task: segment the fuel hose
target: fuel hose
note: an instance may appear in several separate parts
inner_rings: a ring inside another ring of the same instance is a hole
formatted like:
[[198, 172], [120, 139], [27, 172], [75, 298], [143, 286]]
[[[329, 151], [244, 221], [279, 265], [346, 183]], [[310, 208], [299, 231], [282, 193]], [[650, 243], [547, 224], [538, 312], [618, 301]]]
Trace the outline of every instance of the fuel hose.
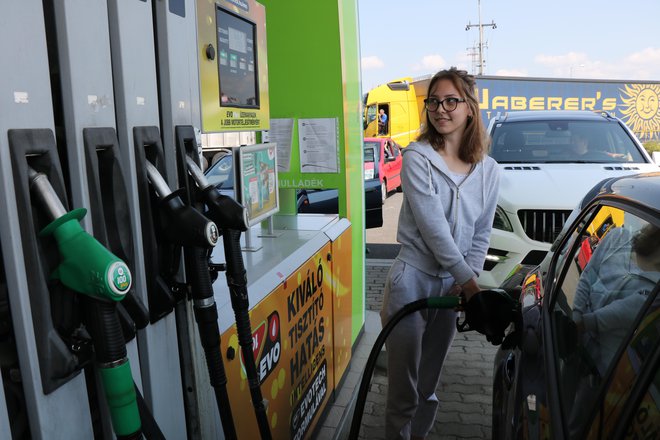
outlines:
[[90, 333], [94, 347], [97, 368], [99, 372], [111, 418], [113, 429], [119, 440], [142, 439], [141, 422], [136, 401], [136, 392], [134, 386], [122, 330], [117, 314], [116, 304], [92, 299], [86, 302], [87, 326]]
[[164, 233], [171, 242], [184, 247], [186, 258], [186, 267], [190, 272], [187, 280], [190, 285], [193, 302], [193, 309], [202, 347], [204, 351], [211, 385], [214, 391], [225, 438], [230, 439], [237, 438], [226, 385], [227, 379], [222, 359], [217, 308], [214, 299], [209, 269], [208, 250], [216, 245], [218, 236], [217, 228], [215, 224], [190, 205], [184, 204], [179, 195], [171, 190], [156, 167], [147, 161], [146, 165], [149, 180], [160, 200], [160, 208], [165, 218], [166, 227]]
[[238, 338], [243, 358], [252, 401], [261, 438], [265, 440], [271, 440], [271, 435], [264, 402], [261, 392], [254, 356], [251, 325], [249, 315], [249, 303], [246, 272], [240, 246], [240, 231], [232, 229], [223, 229], [223, 240], [227, 269], [226, 274], [232, 306], [235, 316]]
[[213, 387], [225, 438], [230, 439], [236, 439], [237, 437], [227, 390], [227, 379], [222, 357], [217, 307], [213, 294], [211, 276], [209, 270], [209, 262], [207, 249], [195, 247], [186, 251], [189, 260], [191, 272], [190, 277], [194, 313], [202, 346], [205, 354], [211, 386]]
[[461, 305], [461, 297], [453, 296], [444, 296], [421, 299], [407, 304], [394, 315], [383, 328], [376, 340], [368, 358], [359, 388], [355, 406], [354, 414], [349, 433], [349, 440], [358, 440], [362, 417], [372, 375], [375, 368], [378, 356], [388, 336], [401, 319], [413, 313], [423, 309], [454, 309]]

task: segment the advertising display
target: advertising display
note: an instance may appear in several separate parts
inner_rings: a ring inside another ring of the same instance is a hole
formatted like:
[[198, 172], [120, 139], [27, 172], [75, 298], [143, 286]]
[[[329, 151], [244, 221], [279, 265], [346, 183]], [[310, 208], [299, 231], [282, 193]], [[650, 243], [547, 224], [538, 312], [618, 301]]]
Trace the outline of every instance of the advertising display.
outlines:
[[213, 2], [197, 2], [198, 20], [198, 39], [202, 127], [204, 133], [255, 130], [267, 130], [269, 125], [268, 74], [267, 68], [265, 10], [262, 5], [253, 0], [220, 0]]
[[352, 274], [350, 269], [352, 264], [351, 245], [351, 226], [332, 243], [332, 274], [334, 290], [333, 295], [333, 323], [334, 345], [334, 366], [335, 388], [347, 369], [351, 359], [352, 349], [352, 339], [351, 335], [353, 310], [351, 290]]
[[[331, 266], [326, 257], [332, 249], [329, 242], [250, 311], [252, 325], [255, 360], [263, 395], [268, 401], [268, 418], [273, 438], [300, 440], [312, 432], [334, 388], [333, 347], [333, 287]], [[259, 434], [253, 411], [235, 325], [221, 336], [223, 354], [228, 354], [225, 363], [229, 391], [237, 432], [239, 438], [258, 438]]]
[[252, 226], [274, 214], [279, 211], [279, 194], [278, 189], [276, 144], [257, 144], [241, 147], [234, 150], [234, 158], [236, 177], [235, 175], [237, 201], [247, 208], [248, 214], [248, 225]]

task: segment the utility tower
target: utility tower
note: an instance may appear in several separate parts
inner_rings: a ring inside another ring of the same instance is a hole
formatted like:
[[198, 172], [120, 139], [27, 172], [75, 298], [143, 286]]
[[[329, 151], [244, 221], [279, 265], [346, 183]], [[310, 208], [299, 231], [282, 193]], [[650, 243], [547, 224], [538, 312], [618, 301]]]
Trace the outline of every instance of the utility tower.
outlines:
[[473, 25], [469, 22], [466, 27], [466, 31], [470, 30], [473, 27], [479, 27], [478, 59], [477, 65], [479, 69], [479, 75], [483, 75], [483, 72], [485, 63], [484, 54], [484, 50], [487, 46], [483, 39], [483, 27], [491, 27], [492, 29], [496, 29], [496, 24], [492, 20], [490, 24], [482, 24], [481, 19], [481, 15], [480, 0], [478, 0], [478, 17], [479, 21], [478, 24]]
[[466, 48], [467, 52], [468, 50], [467, 54], [471, 61], [471, 69], [470, 71], [473, 75], [476, 72], [478, 63], [479, 54], [477, 45], [475, 44], [476, 45]]

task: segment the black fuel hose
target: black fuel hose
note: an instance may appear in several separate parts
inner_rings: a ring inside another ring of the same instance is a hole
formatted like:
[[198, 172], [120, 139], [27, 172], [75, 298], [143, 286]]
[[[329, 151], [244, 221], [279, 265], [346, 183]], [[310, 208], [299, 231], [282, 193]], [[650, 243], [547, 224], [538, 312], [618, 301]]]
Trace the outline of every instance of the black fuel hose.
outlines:
[[262, 396], [254, 357], [251, 325], [249, 315], [249, 302], [247, 286], [247, 277], [240, 246], [240, 231], [232, 229], [223, 229], [223, 242], [227, 268], [226, 274], [232, 306], [235, 315], [237, 334], [243, 357], [252, 401], [260, 433], [263, 440], [271, 440], [271, 435], [264, 402]]
[[195, 317], [202, 346], [204, 350], [211, 385], [214, 390], [225, 438], [233, 440], [237, 438], [236, 431], [227, 390], [227, 379], [222, 357], [218, 319], [217, 305], [214, 300], [211, 277], [209, 270], [208, 251], [203, 248], [195, 247], [186, 251], [189, 257], [191, 273], [189, 277], [192, 291], [193, 307]]
[[348, 440], [358, 440], [362, 417], [372, 375], [375, 368], [378, 356], [387, 338], [395, 326], [406, 316], [423, 309], [453, 309], [458, 307], [461, 303], [461, 297], [453, 296], [444, 296], [421, 299], [407, 304], [394, 315], [383, 328], [379, 334], [369, 355], [361, 381], [356, 401], [353, 419], [351, 425]]

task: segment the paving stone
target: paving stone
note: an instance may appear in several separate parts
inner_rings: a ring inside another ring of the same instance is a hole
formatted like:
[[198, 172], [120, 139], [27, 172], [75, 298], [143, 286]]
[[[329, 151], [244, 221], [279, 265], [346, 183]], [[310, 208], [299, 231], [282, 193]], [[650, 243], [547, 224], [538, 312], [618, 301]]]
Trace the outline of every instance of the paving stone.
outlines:
[[[426, 440], [482, 440], [491, 438], [492, 386], [493, 362], [497, 348], [476, 332], [457, 333], [444, 365], [440, 383], [437, 390], [440, 403], [435, 425]], [[346, 440], [351, 423], [357, 391], [364, 372], [364, 366], [380, 329], [380, 321], [377, 314], [382, 306], [382, 291], [391, 262], [379, 260], [374, 264], [367, 260], [366, 268], [365, 293], [368, 324], [353, 354], [350, 369], [333, 405], [345, 412], [340, 418], [342, 425], [336, 428], [327, 425], [337, 422], [337, 412], [327, 411], [324, 426], [317, 430], [316, 440]], [[381, 368], [376, 368], [371, 379], [368, 393], [365, 402], [359, 439], [378, 440], [384, 439], [384, 419], [387, 390], [387, 371]]]

